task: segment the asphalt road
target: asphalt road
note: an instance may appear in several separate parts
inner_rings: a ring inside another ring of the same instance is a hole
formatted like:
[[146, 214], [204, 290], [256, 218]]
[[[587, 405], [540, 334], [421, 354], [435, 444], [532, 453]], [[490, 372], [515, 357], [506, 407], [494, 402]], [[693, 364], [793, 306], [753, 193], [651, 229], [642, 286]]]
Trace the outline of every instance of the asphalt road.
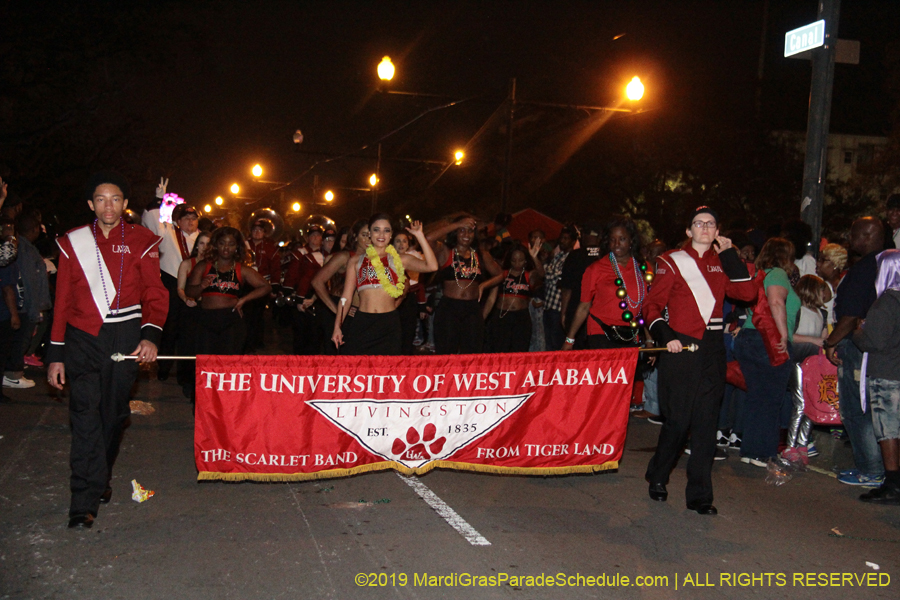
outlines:
[[[193, 459], [192, 410], [174, 382], [158, 382], [145, 372], [136, 387], [135, 399], [151, 403], [157, 412], [148, 416], [133, 415], [115, 471], [113, 501], [102, 508], [92, 531], [67, 530], [69, 437], [66, 405], [48, 394], [42, 372], [33, 371], [38, 386], [30, 390], [6, 390], [14, 402], [0, 406], [0, 598], [560, 598], [900, 598], [900, 508], [865, 505], [856, 499], [861, 490], [837, 483], [827, 472], [851, 466], [850, 450], [823, 430], [816, 433], [822, 454], [811, 462], [817, 470], [801, 473], [783, 486], [766, 485], [766, 470], [740, 463], [735, 454], [714, 466], [717, 517], [700, 516], [683, 508], [684, 458], [673, 475], [668, 503], [651, 502], [642, 476], [659, 432], [657, 426], [632, 418], [619, 472], [558, 477], [498, 476], [438, 470], [411, 482], [391, 472], [298, 483], [198, 483]], [[156, 494], [143, 504], [131, 500], [132, 478]]]

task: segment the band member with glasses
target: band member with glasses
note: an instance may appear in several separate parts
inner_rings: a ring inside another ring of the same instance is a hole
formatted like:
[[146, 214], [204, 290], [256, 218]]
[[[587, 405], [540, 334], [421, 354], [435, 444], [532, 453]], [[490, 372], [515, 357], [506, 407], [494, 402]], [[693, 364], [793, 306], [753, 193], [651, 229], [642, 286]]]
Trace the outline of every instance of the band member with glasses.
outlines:
[[[659, 358], [659, 400], [661, 413], [664, 419], [656, 451], [648, 466], [646, 474], [651, 500], [666, 501], [669, 477], [690, 437], [690, 455], [687, 467], [686, 505], [688, 509], [703, 515], [718, 514], [713, 502], [711, 471], [715, 453], [717, 420], [725, 386], [726, 360], [723, 336], [723, 303], [726, 292], [730, 298], [749, 301], [756, 298], [757, 288], [729, 239], [719, 236], [718, 214], [710, 207], [700, 206], [692, 212], [686, 232], [689, 239], [681, 248], [664, 253], [657, 259], [657, 272], [645, 302], [645, 316], [653, 339], [670, 350]], [[684, 346], [698, 344], [697, 352], [683, 352]]]

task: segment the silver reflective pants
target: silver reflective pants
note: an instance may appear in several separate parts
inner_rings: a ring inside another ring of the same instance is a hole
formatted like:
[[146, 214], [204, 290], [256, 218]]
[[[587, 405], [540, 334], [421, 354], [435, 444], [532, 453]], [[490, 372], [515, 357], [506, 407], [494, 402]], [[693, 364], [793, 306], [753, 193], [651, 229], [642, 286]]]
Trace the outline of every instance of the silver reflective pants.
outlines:
[[787, 434], [787, 447], [807, 446], [808, 444], [813, 423], [804, 413], [805, 404], [803, 392], [803, 372], [800, 363], [794, 363], [788, 387], [792, 402], [793, 408]]

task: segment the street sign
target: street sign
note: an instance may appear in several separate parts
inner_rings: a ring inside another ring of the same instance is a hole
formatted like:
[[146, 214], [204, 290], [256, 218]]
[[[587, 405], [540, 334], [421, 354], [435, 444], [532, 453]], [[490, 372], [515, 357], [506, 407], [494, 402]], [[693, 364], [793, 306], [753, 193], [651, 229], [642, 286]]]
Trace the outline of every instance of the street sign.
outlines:
[[786, 33], [785, 38], [785, 43], [784, 56], [787, 57], [824, 45], [825, 33], [825, 20], [820, 20]]

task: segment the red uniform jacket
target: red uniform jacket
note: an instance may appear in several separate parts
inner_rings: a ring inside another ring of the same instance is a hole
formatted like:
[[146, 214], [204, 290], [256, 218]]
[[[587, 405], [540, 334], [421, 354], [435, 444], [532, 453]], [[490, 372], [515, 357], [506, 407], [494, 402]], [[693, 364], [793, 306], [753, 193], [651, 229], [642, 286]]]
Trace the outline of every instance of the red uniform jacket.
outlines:
[[315, 275], [322, 267], [313, 253], [323, 254], [321, 250], [314, 251], [307, 246], [293, 252], [289, 256], [289, 261], [285, 270], [283, 285], [286, 293], [293, 293], [299, 296], [308, 297], [315, 295], [310, 284]]
[[264, 278], [268, 282], [273, 285], [279, 285], [281, 282], [281, 260], [278, 247], [275, 243], [268, 239], [264, 239], [258, 243], [251, 239], [248, 244], [254, 255], [254, 264], [256, 269]]
[[[757, 284], [751, 280], [746, 267], [733, 248], [718, 254], [711, 248], [701, 258], [689, 243], [683, 248], [666, 252], [658, 258], [655, 276], [644, 305], [644, 316], [654, 338], [663, 345], [675, 338], [673, 331], [698, 339], [702, 338], [707, 326], [713, 329], [722, 329], [723, 303], [725, 295], [738, 300], [753, 301], [757, 296]], [[708, 291], [693, 291], [689, 285], [690, 275], [686, 278], [672, 255], [678, 252], [682, 254], [676, 258], [692, 260], [708, 285]], [[695, 293], [713, 293], [705, 310], [711, 316], [705, 320], [701, 314], [701, 301]], [[663, 313], [668, 308], [668, 322]]]
[[[74, 229], [56, 240], [60, 250], [53, 323], [48, 358], [49, 362], [63, 362], [66, 326], [70, 325], [96, 337], [104, 323], [122, 322], [134, 319], [141, 319], [141, 337], [159, 345], [162, 329], [168, 313], [168, 293], [160, 278], [159, 250], [157, 246], [162, 239], [144, 227], [126, 224], [123, 230], [119, 225], [111, 231], [108, 238], [98, 231], [95, 239], [93, 227], [88, 225]], [[98, 248], [102, 263], [98, 259]]]

